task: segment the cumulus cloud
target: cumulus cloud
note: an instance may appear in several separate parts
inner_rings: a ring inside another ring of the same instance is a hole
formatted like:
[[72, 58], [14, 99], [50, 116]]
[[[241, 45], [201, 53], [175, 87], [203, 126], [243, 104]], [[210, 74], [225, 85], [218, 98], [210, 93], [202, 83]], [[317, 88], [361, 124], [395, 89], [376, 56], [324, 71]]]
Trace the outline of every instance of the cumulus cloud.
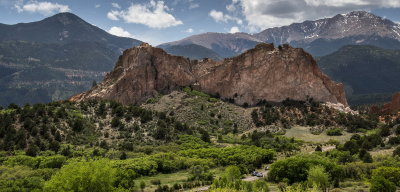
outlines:
[[15, 8], [16, 8], [18, 12], [22, 12], [39, 13], [43, 15], [50, 15], [56, 13], [63, 12], [67, 12], [71, 11], [71, 10], [68, 5], [58, 4], [59, 3], [46, 2], [30, 1], [25, 4], [21, 3], [19, 3], [15, 4]]
[[117, 3], [113, 2], [112, 4], [111, 2], [112, 7], [114, 8], [121, 9], [120, 5]]
[[113, 10], [107, 13], [107, 18], [111, 19], [109, 20], [114, 20], [115, 21], [120, 19], [118, 18], [119, 12], [114, 10]]
[[267, 28], [288, 25], [295, 22], [301, 22], [305, 20], [314, 20], [320, 18], [332, 16], [339, 13], [345, 13], [356, 10], [370, 10], [378, 8], [400, 8], [400, 0], [382, 0], [378, 1], [374, 0], [295, 0], [297, 1], [289, 0], [232, 0], [232, 3], [227, 5], [227, 11], [239, 11], [243, 16], [247, 22], [248, 28], [252, 33]]
[[131, 38], [133, 37], [129, 32], [124, 30], [123, 28], [114, 26], [112, 27], [108, 30], [108, 34], [109, 33], [116, 36], [125, 37], [131, 37]]
[[233, 12], [236, 11], [236, 7], [238, 2], [240, 1], [238, 0], [232, 0], [232, 3], [227, 5], [226, 8], [229, 12]]
[[95, 7], [96, 8], [100, 8], [102, 6], [100, 4], [96, 4]]
[[235, 33], [240, 32], [239, 28], [236, 26], [232, 27], [229, 32], [230, 33]]
[[193, 33], [195, 31], [191, 28], [189, 28], [187, 29], [182, 32], [189, 33]]
[[217, 22], [223, 22], [228, 23], [226, 22], [233, 20], [231, 21], [236, 21], [236, 23], [240, 25], [242, 24], [242, 20], [236, 17], [231, 16], [220, 11], [217, 11], [213, 9], [209, 12], [209, 16], [215, 20]]
[[112, 20], [117, 20], [121, 19], [128, 23], [142, 24], [152, 28], [160, 29], [180, 25], [184, 23], [176, 18], [171, 14], [167, 12], [171, 10], [164, 4], [164, 1], [156, 1], [152, 0], [146, 4], [133, 4], [126, 10], [119, 11], [115, 10], [111, 10], [111, 11], [107, 13], [107, 17]]

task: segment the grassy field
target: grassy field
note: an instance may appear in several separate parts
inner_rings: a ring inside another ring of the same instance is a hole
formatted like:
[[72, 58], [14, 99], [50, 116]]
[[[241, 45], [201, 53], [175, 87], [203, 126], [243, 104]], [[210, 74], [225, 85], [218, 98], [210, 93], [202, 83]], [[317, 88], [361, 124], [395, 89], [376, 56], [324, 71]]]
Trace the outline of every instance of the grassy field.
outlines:
[[[175, 172], [177, 173], [165, 174], [158, 174], [153, 176], [149, 176], [138, 178], [140, 179], [135, 180], [136, 184], [134, 185], [139, 186], [142, 181], [144, 181], [146, 185], [145, 192], [153, 192], [157, 187], [157, 185], [153, 185], [152, 186], [151, 181], [155, 180], [159, 180], [161, 181], [161, 185], [167, 185], [171, 186], [175, 184], [176, 183], [181, 184], [185, 182], [188, 178], [190, 175], [187, 169], [186, 171]], [[221, 176], [224, 170], [224, 168], [216, 168], [209, 170], [217, 177]]]
[[285, 136], [290, 137], [294, 137], [294, 138], [302, 140], [306, 142], [315, 143], [325, 143], [332, 139], [338, 141], [342, 143], [349, 140], [352, 135], [353, 134], [343, 131], [343, 136], [329, 136], [324, 132], [318, 135], [315, 135], [310, 132], [310, 127], [298, 126], [294, 126], [290, 129], [287, 129], [285, 135]]

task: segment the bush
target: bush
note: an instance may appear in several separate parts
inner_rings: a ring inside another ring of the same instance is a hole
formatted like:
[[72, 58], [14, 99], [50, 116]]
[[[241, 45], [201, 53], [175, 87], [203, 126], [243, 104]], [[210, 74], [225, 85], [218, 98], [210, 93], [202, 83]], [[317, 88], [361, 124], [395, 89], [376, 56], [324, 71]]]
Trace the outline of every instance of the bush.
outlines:
[[161, 185], [161, 181], [159, 180], [152, 180], [149, 182], [153, 185]]
[[339, 128], [332, 128], [334, 129], [330, 129], [327, 131], [327, 135], [332, 136], [339, 136], [343, 135], [342, 130]]
[[214, 160], [217, 164], [222, 166], [233, 165], [243, 165], [248, 167], [246, 168], [256, 167], [260, 167], [263, 163], [267, 163], [273, 160], [275, 156], [275, 152], [273, 150], [265, 149], [253, 146], [232, 146], [234, 147], [218, 148], [211, 148], [193, 149], [181, 151], [177, 154], [187, 157], [194, 157], [204, 159], [210, 159]]
[[329, 186], [329, 176], [326, 172], [324, 168], [324, 167], [317, 165], [318, 166], [311, 167], [309, 171], [308, 172], [308, 179], [307, 179], [311, 186], [315, 186], [314, 185], [320, 188], [321, 188], [322, 191], [326, 191], [326, 190]]
[[44, 157], [40, 162], [39, 168], [61, 168], [64, 163], [67, 159], [65, 156], [57, 155], [56, 156]]
[[395, 184], [394, 184], [388, 180], [382, 177], [375, 177], [371, 179], [371, 185], [370, 192], [396, 192], [396, 188]]
[[400, 168], [394, 167], [380, 167], [376, 169], [374, 169], [372, 174], [372, 178], [377, 178], [382, 177], [386, 179], [396, 185], [400, 187]]
[[98, 160], [96, 161], [91, 161], [71, 162], [60, 169], [56, 174], [52, 176], [50, 180], [46, 182], [44, 187], [44, 191], [69, 191], [82, 192], [89, 191], [108, 192], [114, 190], [114, 181], [116, 170], [110, 166], [109, 160]]
[[323, 157], [316, 155], [303, 155], [301, 156], [295, 156], [285, 159], [279, 160], [272, 164], [268, 177], [273, 181], [277, 182], [288, 181], [289, 184], [306, 181], [308, 177], [308, 171], [311, 167], [316, 166], [320, 166], [329, 172], [328, 173], [333, 181], [338, 179], [341, 175], [341, 170], [339, 166], [329, 159], [325, 157]]

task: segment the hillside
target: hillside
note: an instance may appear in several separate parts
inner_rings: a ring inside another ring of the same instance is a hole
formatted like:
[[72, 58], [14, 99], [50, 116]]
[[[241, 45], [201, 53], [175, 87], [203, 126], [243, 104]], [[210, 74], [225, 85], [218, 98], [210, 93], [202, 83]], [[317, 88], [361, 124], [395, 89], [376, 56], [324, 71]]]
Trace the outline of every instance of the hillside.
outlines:
[[28, 23], [20, 23], [13, 25], [6, 25], [4, 24], [0, 25], [0, 41], [5, 41], [14, 40], [34, 42], [48, 43], [52, 44], [53, 43], [63, 44], [75, 42], [101, 42], [111, 47], [115, 51], [121, 51], [141, 43], [141, 41], [129, 38], [114, 36], [99, 28], [86, 22], [86, 21], [71, 13], [66, 12], [64, 13], [60, 13], [36, 22]]
[[126, 49], [141, 43], [140, 41], [133, 39], [114, 36], [86, 22], [74, 14], [68, 13], [61, 13], [37, 22], [27, 23], [21, 23], [13, 25], [0, 25], [0, 67], [1, 71], [0, 86], [0, 106], [6, 106], [11, 103], [15, 103], [21, 105], [28, 103], [42, 103], [64, 99], [72, 95], [88, 89], [92, 86], [93, 81], [100, 81], [106, 72], [110, 71], [121, 52]]
[[[387, 129], [394, 132], [399, 119], [385, 126], [378, 126], [376, 117], [365, 114], [344, 114], [312, 100], [304, 101], [287, 100], [281, 103], [265, 103], [258, 107], [244, 108], [211, 97], [206, 94], [186, 88], [169, 94], [150, 99], [143, 106], [125, 105], [114, 102], [93, 100], [82, 102], [59, 102], [20, 107], [13, 105], [5, 109], [0, 109], [0, 137], [1, 157], [0, 168], [4, 173], [0, 179], [0, 187], [4, 189], [47, 190], [69, 188], [79, 186], [92, 188], [79, 182], [73, 186], [64, 182], [66, 177], [76, 181], [74, 175], [95, 182], [103, 178], [104, 174], [113, 176], [103, 186], [128, 190], [161, 191], [182, 189], [191, 190], [201, 186], [213, 189], [219, 186], [217, 178], [222, 177], [234, 168], [239, 170], [236, 183], [257, 189], [262, 181], [264, 188], [276, 188], [281, 179], [277, 175], [286, 175], [280, 171], [282, 166], [299, 166], [296, 162], [306, 162], [320, 164], [342, 171], [347, 174], [335, 176], [340, 179], [340, 188], [345, 190], [355, 187], [369, 189], [358, 179], [359, 173], [348, 174], [344, 170], [352, 169], [352, 166], [373, 166], [382, 167], [385, 160], [396, 161], [395, 157], [383, 160], [372, 158], [370, 154], [376, 150], [383, 150], [383, 146], [390, 147], [398, 145], [395, 134], [382, 134]], [[309, 143], [293, 138], [288, 138], [282, 135], [286, 130], [292, 132], [298, 129], [296, 125], [302, 125], [311, 134], [327, 138], [324, 142]], [[241, 176], [255, 170], [262, 170], [265, 165], [273, 163], [267, 172], [270, 180], [242, 181]], [[351, 140], [345, 140], [342, 145], [335, 140], [345, 131], [351, 132]], [[322, 147], [324, 152], [312, 152]], [[368, 130], [372, 134], [362, 135]], [[193, 170], [202, 170], [198, 174]], [[379, 134], [372, 132], [380, 130]], [[298, 181], [289, 176], [294, 181]]]
[[[400, 51], [384, 49], [372, 46], [346, 46], [335, 52], [326, 56], [322, 57], [317, 61], [322, 71], [338, 82], [342, 82], [345, 86], [346, 92], [349, 98], [355, 98], [364, 95], [375, 95], [379, 98], [380, 95], [385, 94], [391, 95], [391, 94], [400, 90], [400, 84], [398, 80], [398, 74], [400, 74]], [[363, 103], [361, 99], [360, 101], [354, 101], [354, 103], [360, 102]]]

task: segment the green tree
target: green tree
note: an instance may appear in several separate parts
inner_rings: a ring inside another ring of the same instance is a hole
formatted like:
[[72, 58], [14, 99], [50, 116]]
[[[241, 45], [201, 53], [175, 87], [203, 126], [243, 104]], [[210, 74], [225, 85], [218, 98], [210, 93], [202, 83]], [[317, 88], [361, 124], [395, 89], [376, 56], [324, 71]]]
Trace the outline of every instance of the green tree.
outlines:
[[324, 167], [330, 177], [333, 181], [337, 179], [341, 176], [342, 170], [335, 162], [328, 158], [316, 155], [299, 155], [276, 161], [271, 166], [271, 168], [268, 174], [269, 179], [276, 182], [286, 181], [290, 184], [306, 181], [308, 178], [308, 173], [310, 168], [318, 165]]
[[375, 177], [371, 179], [371, 185], [370, 192], [394, 192], [396, 191], [396, 187], [395, 184], [384, 178], [380, 176], [379, 177]]
[[242, 176], [242, 174], [239, 167], [235, 166], [229, 166], [225, 169], [224, 173], [224, 177], [227, 178], [228, 181], [232, 182], [236, 180], [241, 178]]
[[44, 187], [44, 191], [54, 192], [63, 191], [86, 192], [108, 192], [114, 190], [113, 186], [116, 170], [110, 166], [109, 160], [98, 160], [94, 161], [81, 161], [69, 162], [69, 164], [63, 166], [56, 174], [52, 176], [50, 180], [46, 182]]
[[311, 167], [309, 171], [308, 172], [308, 181], [311, 185], [315, 185], [319, 187], [321, 190], [325, 192], [329, 186], [329, 176], [326, 172], [324, 168], [324, 167], [317, 165], [318, 166]]

